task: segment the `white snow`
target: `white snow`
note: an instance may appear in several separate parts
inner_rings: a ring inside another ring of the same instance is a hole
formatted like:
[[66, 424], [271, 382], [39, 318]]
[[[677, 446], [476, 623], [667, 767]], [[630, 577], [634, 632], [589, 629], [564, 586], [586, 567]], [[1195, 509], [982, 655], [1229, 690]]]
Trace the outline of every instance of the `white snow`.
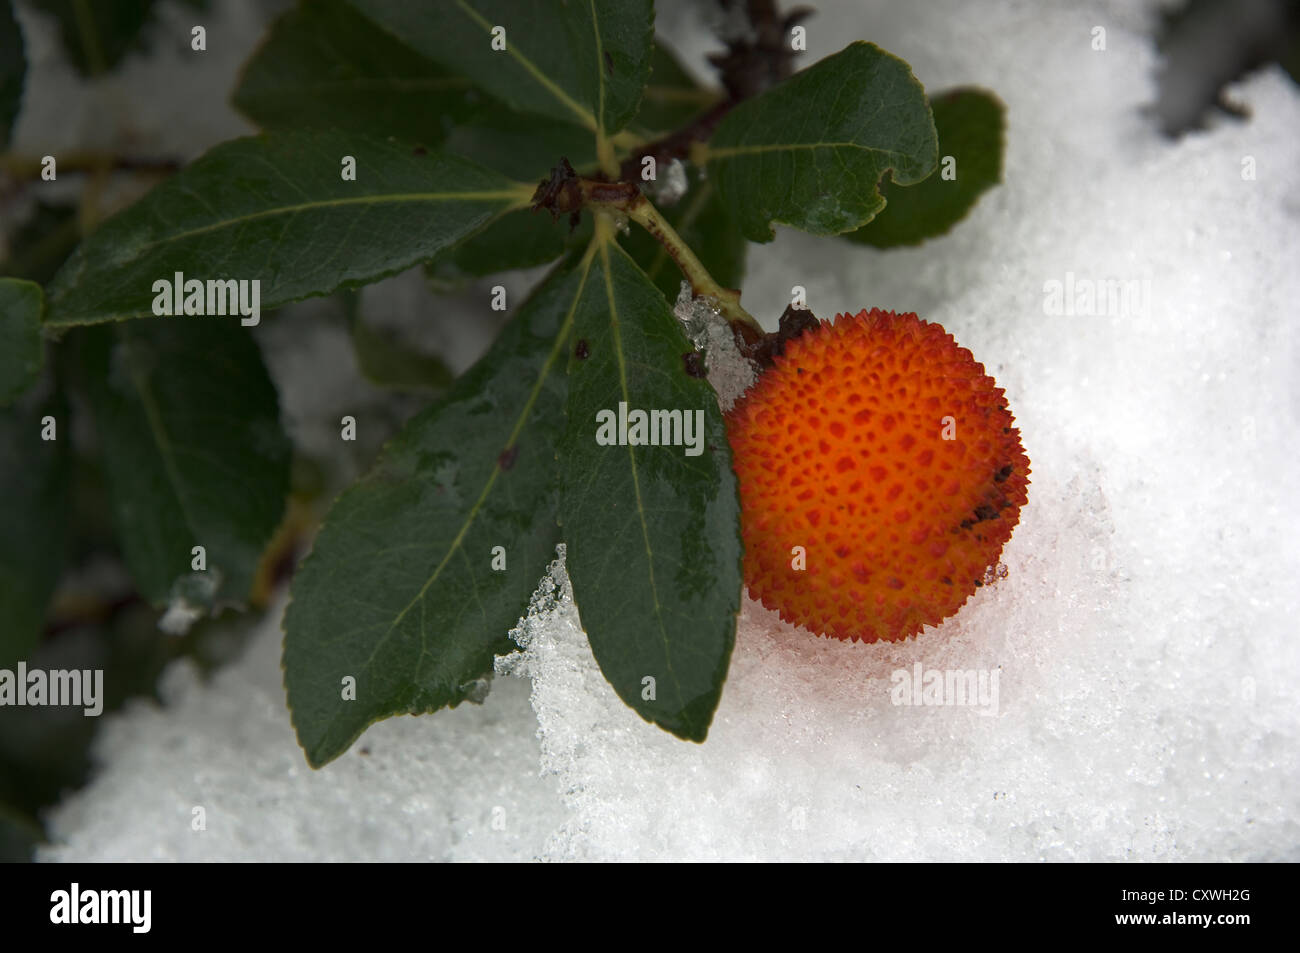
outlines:
[[[184, 665], [168, 673], [166, 708], [139, 703], [104, 726], [98, 780], [54, 811], [48, 860], [424, 858], [1300, 860], [1300, 752], [1297, 503], [1300, 340], [1300, 91], [1277, 69], [1264, 69], [1232, 91], [1252, 114], [1171, 143], [1143, 109], [1155, 99], [1150, 5], [1057, 3], [824, 3], [808, 22], [809, 62], [863, 36], [906, 58], [929, 89], [979, 82], [1008, 103], [1006, 179], [953, 234], [914, 250], [881, 252], [789, 232], [751, 252], [743, 303], [772, 326], [798, 284], [818, 317], [875, 306], [916, 312], [945, 326], [1005, 388], [1033, 467], [1029, 503], [1003, 556], [1009, 577], [980, 591], [955, 618], [903, 645], [843, 644], [813, 637], [746, 603], [729, 680], [708, 742], [686, 745], [647, 725], [619, 701], [594, 666], [558, 564], [516, 635], [526, 651], [504, 662], [485, 706], [379, 723], [339, 762], [312, 773], [294, 743], [280, 687], [278, 607], [246, 657], [205, 686]], [[998, 672], [997, 714], [977, 707], [893, 705], [893, 672], [922, 669]], [[1146, 291], [1129, 313], [1045, 314], [1045, 285], [1070, 281], [1135, 281]], [[686, 6], [660, 3], [660, 23], [697, 68], [711, 44]], [[1091, 49], [1093, 26], [1107, 27], [1107, 50]], [[194, 806], [206, 807], [207, 831], [191, 830]]]
[[654, 180], [647, 184], [655, 204], [660, 208], [670, 207], [679, 203], [688, 190], [689, 184], [685, 165], [679, 159], [673, 158], [664, 168], [662, 177]]
[[194, 623], [207, 612], [206, 607], [193, 605], [182, 596], [177, 595], [173, 598], [158, 621], [158, 628], [169, 635], [182, 636], [186, 634]]
[[684, 333], [703, 357], [708, 380], [717, 395], [722, 411], [728, 411], [753, 383], [756, 378], [758, 369], [754, 363], [741, 355], [733, 332], [726, 319], [722, 317], [716, 299], [708, 296], [694, 297], [690, 283], [682, 280], [674, 308], [674, 313], [682, 324]]

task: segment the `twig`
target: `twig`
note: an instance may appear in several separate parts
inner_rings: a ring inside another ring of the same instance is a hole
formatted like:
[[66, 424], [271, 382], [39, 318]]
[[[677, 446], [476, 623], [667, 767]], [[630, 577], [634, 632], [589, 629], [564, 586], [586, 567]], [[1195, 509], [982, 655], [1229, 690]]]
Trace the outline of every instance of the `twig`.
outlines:
[[740, 304], [740, 291], [722, 287], [710, 274], [694, 252], [633, 182], [607, 182], [578, 176], [565, 158], [553, 171], [550, 178], [540, 183], [533, 197], [534, 210], [545, 209], [555, 218], [566, 213], [574, 223], [583, 208], [616, 212], [636, 222], [660, 242], [690, 283], [696, 297], [705, 297], [715, 300], [722, 314], [734, 328], [746, 328], [755, 335], [764, 335], [760, 324]]
[[761, 93], [790, 76], [798, 53], [789, 42], [791, 28], [815, 11], [801, 6], [781, 16], [774, 0], [719, 0], [723, 9], [732, 9], [737, 2], [744, 2], [748, 28], [739, 35], [721, 37], [727, 46], [726, 53], [711, 54], [709, 61], [717, 67], [727, 96], [683, 128], [633, 150], [621, 165], [619, 175], [622, 180], [636, 180], [644, 157], [651, 156], [659, 163], [687, 157], [695, 143], [707, 141], [723, 118], [739, 103]]

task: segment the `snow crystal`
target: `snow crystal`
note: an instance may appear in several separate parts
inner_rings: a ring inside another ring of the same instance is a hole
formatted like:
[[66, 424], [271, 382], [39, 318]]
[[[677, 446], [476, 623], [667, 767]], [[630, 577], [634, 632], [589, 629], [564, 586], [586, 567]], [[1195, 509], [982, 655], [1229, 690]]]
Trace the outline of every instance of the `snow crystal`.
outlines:
[[201, 606], [195, 606], [182, 597], [176, 597], [169, 604], [157, 624], [160, 630], [170, 635], [179, 636], [185, 635], [196, 621], [203, 616], [206, 610]]
[[662, 176], [649, 183], [650, 192], [655, 204], [661, 207], [670, 207], [678, 204], [688, 191], [689, 183], [685, 166], [680, 159], [672, 158], [664, 168]]
[[679, 293], [674, 306], [674, 313], [680, 322], [687, 337], [700, 352], [707, 346], [708, 326], [721, 317], [716, 304], [711, 304], [707, 297], [695, 297], [689, 282], [682, 280], [679, 289]]
[[211, 609], [223, 575], [219, 567], [213, 566], [204, 572], [192, 572], [176, 580], [171, 587], [169, 602], [164, 613], [157, 623], [159, 629], [169, 635], [184, 636], [194, 623]]
[[[838, 0], [807, 21], [810, 62], [864, 36], [907, 59], [930, 90], [971, 82], [993, 88], [1009, 107], [1005, 179], [952, 234], [918, 248], [884, 252], [787, 231], [750, 254], [744, 302], [771, 327], [797, 284], [819, 318], [878, 305], [941, 322], [1005, 388], [1033, 468], [1028, 504], [1003, 555], [1008, 577], [980, 590], [956, 617], [902, 645], [843, 644], [811, 636], [747, 600], [728, 682], [707, 743], [683, 744], [644, 722], [618, 700], [595, 666], [559, 562], [516, 633], [523, 653], [504, 660], [485, 705], [376, 724], [345, 757], [312, 773], [294, 744], [280, 686], [274, 621], [244, 660], [205, 687], [184, 667], [171, 672], [166, 710], [140, 704], [105, 725], [98, 780], [54, 811], [48, 859], [452, 857], [984, 860], [1300, 860], [1300, 718], [1295, 699], [1300, 663], [1295, 432], [1300, 416], [1300, 275], [1293, 258], [1300, 241], [1300, 91], [1275, 67], [1256, 73], [1230, 92], [1250, 113], [1171, 143], [1146, 109], [1155, 100], [1151, 5], [1104, 3], [860, 3]], [[997, 704], [912, 704], [915, 673], [997, 675]], [[686, 4], [660, 3], [660, 23], [695, 70], [714, 44]], [[1099, 295], [1083, 308], [1054, 309], [1051, 290], [1136, 288], [1134, 298]], [[207, 805], [207, 831], [190, 830], [194, 805]], [[1095, 25], [1107, 28], [1106, 50], [1091, 49]], [[495, 806], [507, 816], [505, 831], [492, 829]]]
[[735, 402], [753, 383], [757, 375], [757, 367], [740, 353], [734, 333], [715, 301], [707, 296], [694, 297], [689, 281], [682, 281], [673, 311], [683, 326], [684, 333], [704, 358], [708, 379], [715, 391], [722, 410], [729, 410]]

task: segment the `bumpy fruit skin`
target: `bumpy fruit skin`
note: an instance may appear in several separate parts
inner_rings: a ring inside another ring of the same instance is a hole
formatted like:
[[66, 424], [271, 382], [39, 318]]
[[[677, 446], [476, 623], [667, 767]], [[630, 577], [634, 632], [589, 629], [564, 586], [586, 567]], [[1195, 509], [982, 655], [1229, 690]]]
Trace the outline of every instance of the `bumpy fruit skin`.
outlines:
[[[1027, 499], [1029, 465], [1001, 388], [943, 328], [912, 315], [874, 310], [823, 321], [787, 343], [784, 352], [726, 416], [741, 497], [745, 580], [751, 595], [786, 620], [820, 634], [856, 641], [903, 640], [955, 613], [990, 575]], [[796, 569], [794, 547], [804, 547], [807, 568]]]

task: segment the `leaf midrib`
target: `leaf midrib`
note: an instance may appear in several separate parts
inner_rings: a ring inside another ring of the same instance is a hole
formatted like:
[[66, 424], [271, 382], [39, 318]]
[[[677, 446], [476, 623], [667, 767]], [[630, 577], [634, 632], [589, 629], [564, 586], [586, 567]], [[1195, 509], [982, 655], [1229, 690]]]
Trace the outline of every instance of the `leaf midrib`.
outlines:
[[[640, 524], [647, 560], [648, 581], [654, 608], [655, 619], [663, 642], [665, 659], [669, 675], [676, 690], [679, 705], [685, 704], [682, 688], [673, 666], [671, 649], [662, 614], [662, 606], [658, 595], [654, 572], [654, 558], [645, 517], [645, 510], [639, 483], [639, 477], [634, 446], [629, 442], [627, 446], [635, 499], [636, 510]], [[625, 402], [631, 403], [625, 361], [619, 328], [618, 311], [613, 286], [609, 247], [615, 241], [606, 229], [599, 229], [592, 242], [599, 242], [605, 277], [606, 290], [609, 309], [611, 334], [618, 366], [620, 391]]]
[[[80, 311], [69, 315], [61, 313], [57, 307], [51, 307], [48, 311], [55, 316], [44, 323], [54, 327], [69, 327], [154, 316], [152, 310], [133, 311], [108, 314], [98, 311]], [[230, 226], [255, 217], [259, 214], [282, 213], [287, 209], [281, 208], [219, 223], [207, 227], [169, 236], [143, 246], [129, 261], [121, 263], [120, 267], [134, 263], [140, 259], [147, 250], [171, 242], [180, 241], [193, 235], [219, 227]], [[517, 190], [501, 191], [501, 196], [516, 199], [508, 205], [502, 206], [476, 232], [488, 227], [509, 213], [527, 207], [531, 204], [531, 191], [534, 187], [516, 182]], [[325, 291], [294, 296], [284, 299], [268, 298], [263, 301], [263, 307], [277, 307], [290, 301], [329, 292]], [[370, 198], [383, 198], [383, 195], [339, 200], [332, 204], [355, 204]], [[52, 297], [51, 303], [57, 306], [68, 292]], [[456, 197], [471, 196], [477, 194], [482, 196], [490, 193], [456, 193]], [[93, 316], [91, 320], [80, 320], [79, 315], [89, 314]], [[454, 193], [428, 193], [428, 195], [451, 195]], [[525, 189], [530, 191], [525, 198]], [[405, 199], [411, 196], [398, 196]]]
[[[513, 59], [544, 89], [560, 103], [576, 115], [583, 126], [593, 131], [598, 131], [598, 122], [593, 114], [574, 100], [543, 73], [537, 67], [528, 57], [521, 52], [513, 40], [508, 39], [506, 53]], [[490, 34], [493, 26], [476, 11], [463, 0], [454, 0], [459, 8], [480, 27], [484, 29]]]
[[127, 348], [126, 360], [130, 371], [130, 377], [143, 407], [151, 436], [162, 460], [165, 472], [182, 515], [192, 535], [197, 539], [201, 534], [198, 523], [189, 507], [183, 481], [175, 461], [170, 438], [163, 421], [160, 409], [145, 376], [139, 369], [130, 332], [124, 328], [119, 331]]
[[589, 7], [591, 14], [595, 46], [595, 62], [597, 89], [596, 135], [598, 142], [603, 142], [606, 138], [604, 118], [605, 110], [606, 73], [605, 68], [603, 46], [595, 0], [589, 0]]
[[393, 204], [412, 202], [470, 201], [511, 200], [508, 210], [526, 207], [535, 187], [517, 182], [514, 188], [467, 192], [401, 193], [343, 197], [265, 209], [165, 236], [157, 240], [139, 246], [139, 252], [134, 256], [137, 260], [142, 253], [156, 247], [265, 218], [294, 214], [314, 209], [354, 205]]

